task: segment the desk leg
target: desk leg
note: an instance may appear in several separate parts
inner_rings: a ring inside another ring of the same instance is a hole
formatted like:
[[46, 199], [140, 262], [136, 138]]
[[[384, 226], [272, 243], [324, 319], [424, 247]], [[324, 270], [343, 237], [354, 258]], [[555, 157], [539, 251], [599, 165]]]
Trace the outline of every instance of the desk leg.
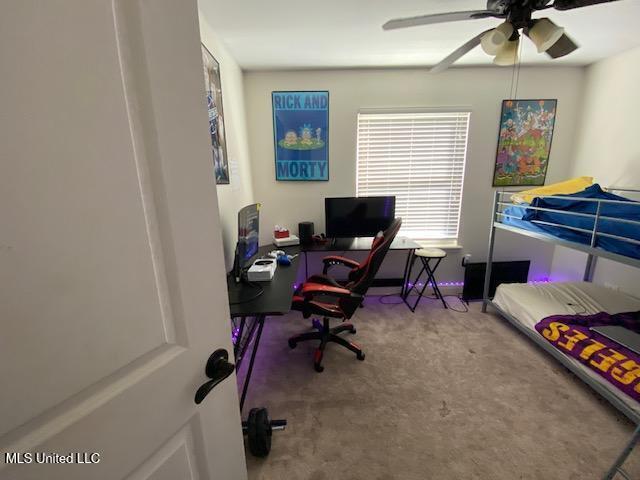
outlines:
[[407, 289], [409, 280], [410, 270], [410, 266], [414, 251], [413, 249], [408, 250], [405, 266], [403, 278], [403, 284], [401, 290], [401, 296], [404, 300], [408, 293]]
[[246, 317], [244, 316], [242, 317], [241, 317], [239, 329], [236, 338], [236, 342], [234, 345], [234, 358], [237, 363], [238, 356], [238, 352], [242, 342], [242, 338], [246, 321]]
[[[284, 430], [287, 424], [286, 419], [270, 420], [267, 409], [263, 407], [255, 409], [260, 411], [260, 414], [265, 416], [269, 425], [267, 429], [255, 427], [256, 416], [248, 418], [246, 421], [242, 421], [242, 426], [243, 434], [249, 436], [249, 450], [255, 456], [263, 457], [269, 454], [271, 447], [271, 439], [272, 431], [277, 430]], [[255, 335], [249, 366], [247, 371], [242, 390], [240, 401], [240, 411], [241, 417], [256, 357], [266, 316], [259, 315], [254, 319], [257, 324], [257, 331]]]
[[257, 331], [255, 338], [252, 352], [249, 365], [244, 382], [240, 402], [240, 411], [242, 412], [248, 389], [256, 355], [258, 349], [261, 336], [264, 325], [265, 317], [264, 315], [261, 315], [256, 318], [256, 322], [258, 322]]
[[309, 278], [308, 271], [308, 252], [305, 251], [304, 253], [305, 259], [305, 281]]

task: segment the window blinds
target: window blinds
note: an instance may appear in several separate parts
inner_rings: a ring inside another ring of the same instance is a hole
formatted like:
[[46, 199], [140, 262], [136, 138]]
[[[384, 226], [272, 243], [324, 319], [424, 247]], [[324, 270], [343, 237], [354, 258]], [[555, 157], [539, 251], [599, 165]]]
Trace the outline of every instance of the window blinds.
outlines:
[[401, 234], [417, 239], [424, 239], [456, 241], [458, 234], [470, 112], [375, 113], [358, 113], [357, 149], [357, 196], [396, 195], [396, 215], [403, 218]]

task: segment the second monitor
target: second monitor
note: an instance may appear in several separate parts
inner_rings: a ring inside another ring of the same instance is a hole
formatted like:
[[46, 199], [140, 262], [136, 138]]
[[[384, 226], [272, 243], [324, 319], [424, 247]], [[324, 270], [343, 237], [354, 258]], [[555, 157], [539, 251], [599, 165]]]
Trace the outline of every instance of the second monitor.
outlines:
[[351, 197], [325, 198], [325, 216], [326, 236], [330, 238], [371, 237], [375, 236], [379, 231], [387, 229], [395, 218], [395, 196], [374, 196], [370, 197]]

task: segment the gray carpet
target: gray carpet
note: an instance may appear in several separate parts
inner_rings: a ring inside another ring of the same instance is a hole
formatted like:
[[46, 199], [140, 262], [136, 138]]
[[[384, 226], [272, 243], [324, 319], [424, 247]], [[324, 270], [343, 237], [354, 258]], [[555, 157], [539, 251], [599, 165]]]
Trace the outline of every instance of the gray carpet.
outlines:
[[[247, 455], [249, 479], [271, 480], [502, 479], [596, 479], [601, 477], [632, 433], [632, 424], [608, 404], [505, 321], [493, 315], [483, 315], [475, 303], [468, 314], [445, 311], [441, 305], [425, 299], [414, 315], [403, 305], [382, 305], [372, 296], [353, 319], [358, 331], [352, 338], [366, 350], [366, 361], [357, 361], [354, 354], [333, 343], [326, 349], [323, 373], [316, 373], [311, 365], [315, 342], [300, 343], [295, 350], [288, 349], [287, 338], [311, 325], [297, 313], [268, 319], [245, 409], [267, 405], [272, 418], [286, 417], [290, 426], [283, 432], [274, 432], [272, 452], [265, 460]], [[640, 446], [627, 465], [632, 478], [640, 478]]]

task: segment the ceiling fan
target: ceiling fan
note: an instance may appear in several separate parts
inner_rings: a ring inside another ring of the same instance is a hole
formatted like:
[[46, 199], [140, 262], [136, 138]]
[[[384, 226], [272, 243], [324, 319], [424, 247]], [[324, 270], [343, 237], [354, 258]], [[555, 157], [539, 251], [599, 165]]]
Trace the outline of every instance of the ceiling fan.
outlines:
[[503, 23], [496, 27], [485, 31], [471, 39], [429, 70], [436, 73], [444, 70], [479, 44], [487, 54], [494, 56], [494, 65], [512, 65], [517, 63], [520, 38], [519, 30], [531, 39], [536, 46], [539, 53], [544, 52], [552, 58], [558, 58], [575, 51], [579, 47], [571, 38], [564, 33], [564, 28], [557, 26], [549, 18], [532, 19], [532, 12], [552, 8], [558, 10], [567, 10], [618, 0], [555, 0], [552, 4], [550, 0], [487, 0], [486, 10], [461, 11], [394, 19], [382, 25], [384, 30], [389, 30], [440, 23], [487, 18], [491, 17], [505, 19]]

